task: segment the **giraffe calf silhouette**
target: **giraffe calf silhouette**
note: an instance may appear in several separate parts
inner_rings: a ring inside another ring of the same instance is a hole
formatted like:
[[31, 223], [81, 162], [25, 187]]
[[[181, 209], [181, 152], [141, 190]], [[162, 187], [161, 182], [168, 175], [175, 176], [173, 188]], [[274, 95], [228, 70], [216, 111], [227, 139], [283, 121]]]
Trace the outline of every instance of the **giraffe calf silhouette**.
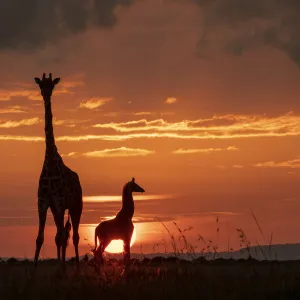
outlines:
[[[134, 213], [134, 203], [132, 193], [135, 192], [140, 192], [142, 193], [146, 191], [136, 183], [134, 177], [130, 182], [126, 183], [123, 188], [122, 197], [122, 207], [114, 219], [109, 220], [101, 222], [95, 229], [95, 247], [93, 251], [96, 259], [96, 261], [103, 262], [103, 253], [112, 240], [123, 240], [124, 246], [124, 262], [127, 263], [130, 259], [130, 244], [132, 236], [134, 230], [134, 226], [132, 220]], [[100, 243], [99, 247], [97, 249], [97, 239], [99, 239]]]

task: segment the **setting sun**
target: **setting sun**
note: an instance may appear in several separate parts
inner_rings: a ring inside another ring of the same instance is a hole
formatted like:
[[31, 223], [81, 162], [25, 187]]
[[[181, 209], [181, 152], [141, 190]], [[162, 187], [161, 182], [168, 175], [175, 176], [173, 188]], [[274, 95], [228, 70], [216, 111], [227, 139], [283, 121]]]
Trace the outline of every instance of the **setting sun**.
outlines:
[[[123, 241], [121, 240], [113, 240], [108, 246], [105, 251], [111, 253], [122, 253], [123, 251]], [[98, 225], [96, 224], [91, 224], [83, 231], [85, 236], [85, 237], [89, 243], [93, 241], [94, 241], [94, 235], [95, 227]], [[130, 246], [133, 246], [136, 240], [136, 227], [135, 225], [134, 231], [132, 237]], [[98, 245], [99, 247], [99, 242]]]
[[[123, 251], [123, 241], [121, 240], [113, 240], [108, 246], [105, 251], [111, 253], [122, 253]], [[130, 245], [131, 247], [134, 243], [136, 239], [136, 229], [134, 229], [134, 230], [131, 241]]]

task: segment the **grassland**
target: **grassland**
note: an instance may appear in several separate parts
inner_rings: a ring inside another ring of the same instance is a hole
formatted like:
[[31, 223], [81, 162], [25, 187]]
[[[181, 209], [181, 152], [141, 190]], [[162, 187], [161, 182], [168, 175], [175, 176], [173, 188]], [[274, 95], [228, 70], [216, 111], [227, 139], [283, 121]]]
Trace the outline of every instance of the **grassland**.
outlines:
[[207, 261], [203, 258], [190, 262], [174, 258], [153, 258], [155, 259], [133, 260], [126, 269], [120, 260], [108, 260], [99, 273], [95, 272], [93, 263], [82, 259], [80, 273], [76, 274], [73, 261], [68, 263], [65, 276], [58, 273], [58, 266], [54, 260], [42, 261], [35, 271], [31, 262], [27, 261], [20, 262], [12, 260], [0, 263], [0, 300], [21, 299], [42, 300], [65, 299], [79, 300], [100, 299], [192, 299], [233, 299], [245, 300], [250, 299], [300, 299], [300, 261], [281, 262], [271, 261], [258, 262], [252, 259], [236, 261], [232, 260], [217, 259], [212, 261]]
[[[233, 253], [228, 245], [228, 259], [221, 258], [217, 244], [198, 235], [201, 246], [197, 248], [190, 244], [185, 234], [191, 227], [181, 230], [174, 221], [175, 234], [162, 223], [169, 236], [172, 249], [173, 257], [156, 257], [151, 259], [147, 258], [141, 253], [140, 260], [132, 259], [129, 265], [125, 267], [122, 261], [108, 256], [105, 264], [96, 270], [92, 259], [87, 255], [81, 260], [79, 274], [75, 269], [74, 260], [68, 261], [65, 274], [58, 272], [59, 268], [56, 260], [41, 260], [36, 270], [30, 260], [19, 261], [13, 258], [7, 261], [0, 261], [0, 300], [23, 299], [62, 300], [117, 299], [144, 300], [176, 299], [233, 300], [260, 300], [269, 299], [300, 300], [300, 260], [292, 261], [276, 261], [277, 255], [273, 250], [272, 237], [267, 238], [253, 213], [253, 217], [262, 236], [268, 242], [264, 247], [257, 243], [256, 247], [252, 247], [243, 229], [237, 228], [237, 237], [241, 247], [240, 251], [248, 258], [236, 260], [230, 258]], [[216, 234], [219, 235], [219, 219], [216, 218]], [[264, 260], [260, 261], [253, 259], [254, 255], [259, 256]]]

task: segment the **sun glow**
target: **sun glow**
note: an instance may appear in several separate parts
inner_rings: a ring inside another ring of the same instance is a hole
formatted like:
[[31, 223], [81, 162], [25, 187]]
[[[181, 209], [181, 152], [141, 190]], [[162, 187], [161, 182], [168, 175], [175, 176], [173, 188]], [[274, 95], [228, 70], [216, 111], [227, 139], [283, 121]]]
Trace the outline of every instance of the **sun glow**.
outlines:
[[[95, 227], [99, 224], [86, 224], [86, 226], [83, 225], [82, 227], [84, 228], [83, 234], [88, 243], [89, 244], [93, 245], [94, 248], [94, 237]], [[105, 251], [111, 253], [122, 253], [123, 251], [123, 241], [121, 240], [113, 240], [108, 246]], [[136, 226], [135, 224], [134, 230], [131, 241], [130, 246], [133, 246], [134, 242], [135, 243], [137, 235], [136, 232]], [[99, 245], [99, 240], [98, 242], [98, 247]]]
[[[121, 240], [113, 240], [108, 246], [105, 251], [111, 253], [122, 253], [123, 251], [123, 241]], [[136, 229], [134, 229], [134, 230], [131, 241], [130, 245], [131, 247], [134, 243], [136, 239]]]
[[[83, 199], [84, 202], [94, 203], [95, 202], [109, 202], [122, 201], [122, 196], [120, 195], [104, 195], [106, 196], [100, 195], [102, 196], [84, 196]], [[156, 200], [169, 199], [173, 198], [173, 195], [134, 195], [134, 199], [135, 201], [152, 200]]]

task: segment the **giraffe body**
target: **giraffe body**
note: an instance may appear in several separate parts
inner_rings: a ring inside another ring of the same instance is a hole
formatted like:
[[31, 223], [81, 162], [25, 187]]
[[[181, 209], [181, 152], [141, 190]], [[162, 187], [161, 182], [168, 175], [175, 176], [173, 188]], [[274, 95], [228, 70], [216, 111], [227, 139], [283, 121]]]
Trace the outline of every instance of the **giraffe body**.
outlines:
[[39, 181], [38, 194], [39, 232], [36, 241], [35, 264], [37, 263], [41, 247], [44, 240], [44, 230], [48, 208], [51, 209], [57, 229], [55, 240], [57, 248], [57, 256], [59, 261], [62, 253], [62, 262], [64, 266], [66, 253], [67, 239], [64, 238], [67, 233], [64, 227], [64, 219], [65, 211], [68, 210], [70, 215], [73, 227], [73, 242], [75, 249], [77, 268], [79, 265], [79, 255], [78, 251], [79, 237], [78, 231], [82, 210], [82, 190], [78, 175], [64, 164], [62, 158], [59, 154], [55, 142], [52, 121], [51, 98], [52, 92], [59, 79], [52, 80], [52, 75], [47, 79], [44, 73], [42, 80], [35, 78], [36, 83], [39, 85], [44, 100], [45, 108], [45, 126], [46, 146], [45, 157], [43, 166]]
[[47, 153], [46, 155], [39, 181], [38, 198], [44, 201], [38, 202], [42, 209], [52, 208], [56, 211], [68, 210], [67, 209], [71, 210], [75, 208], [82, 202], [82, 191], [79, 179], [77, 173], [73, 171], [65, 165], [61, 157], [58, 152], [57, 152], [51, 162], [48, 160]]

